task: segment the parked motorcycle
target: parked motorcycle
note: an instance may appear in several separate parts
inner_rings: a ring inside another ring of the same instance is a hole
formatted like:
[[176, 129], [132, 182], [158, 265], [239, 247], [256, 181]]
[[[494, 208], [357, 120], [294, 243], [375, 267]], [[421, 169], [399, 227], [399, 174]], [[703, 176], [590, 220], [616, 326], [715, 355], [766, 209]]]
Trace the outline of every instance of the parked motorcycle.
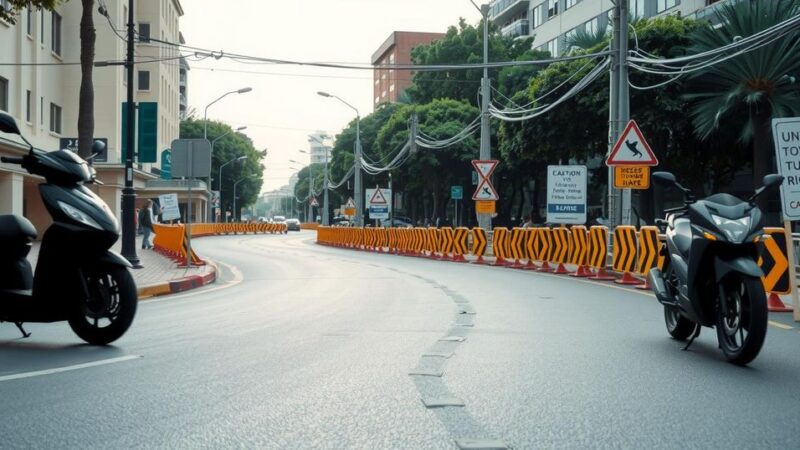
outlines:
[[716, 194], [701, 200], [696, 200], [689, 190], [679, 184], [672, 173], [656, 171], [653, 175], [654, 183], [661, 186], [678, 188], [684, 195], [683, 206], [666, 210], [667, 218], [656, 222], [666, 231], [666, 246], [661, 250], [665, 260], [663, 270], [654, 267], [649, 273], [649, 280], [658, 301], [663, 305], [667, 330], [674, 339], [681, 341], [690, 340], [684, 349], [688, 349], [703, 327], [716, 327], [719, 347], [728, 361], [740, 365], [746, 365], [758, 355], [766, 335], [768, 315], [765, 291], [761, 281], [763, 273], [757, 263], [758, 255], [757, 243], [762, 237], [762, 211], [753, 203], [757, 197], [781, 185], [783, 176], [772, 174], [764, 177], [762, 186], [746, 202], [729, 194]]
[[114, 341], [125, 333], [133, 321], [137, 307], [137, 289], [129, 270], [131, 263], [110, 249], [120, 236], [119, 222], [104, 201], [84, 185], [96, 182], [94, 169], [88, 163], [69, 150], [46, 152], [34, 148], [22, 135], [14, 119], [0, 112], [0, 132], [18, 135], [29, 147], [28, 153], [21, 157], [1, 157], [2, 162], [20, 165], [30, 173], [44, 177], [45, 182], [39, 185], [40, 196], [54, 223], [44, 233], [34, 274], [27, 256], [38, 232], [27, 218], [13, 215], [0, 215], [0, 308], [0, 322], [14, 322], [25, 338], [31, 335], [22, 327], [25, 322], [51, 323], [65, 320], [79, 337], [91, 344], [104, 345]]

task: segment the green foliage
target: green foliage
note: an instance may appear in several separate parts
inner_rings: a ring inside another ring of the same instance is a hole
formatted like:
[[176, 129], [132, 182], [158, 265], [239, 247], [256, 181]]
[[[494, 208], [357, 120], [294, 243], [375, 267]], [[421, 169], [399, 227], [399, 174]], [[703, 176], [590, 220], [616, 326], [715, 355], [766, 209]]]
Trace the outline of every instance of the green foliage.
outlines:
[[7, 10], [0, 5], [0, 19], [11, 24], [15, 24], [18, 16], [22, 9], [27, 8], [43, 9], [51, 11], [55, 9], [58, 5], [69, 0], [7, 0], [6, 2], [10, 6], [10, 10]]
[[566, 40], [566, 44], [568, 48], [575, 48], [585, 50], [589, 50], [601, 44], [607, 44], [610, 37], [607, 24], [605, 24], [593, 32], [588, 31], [583, 28], [579, 28], [575, 33]]
[[[213, 190], [220, 190], [219, 170], [220, 166], [241, 156], [246, 156], [245, 160], [230, 163], [223, 168], [221, 188], [222, 192], [222, 211], [232, 210], [234, 183], [245, 177], [253, 176], [238, 184], [236, 190], [237, 198], [237, 208], [255, 203], [263, 183], [263, 173], [264, 167], [262, 163], [265, 153], [254, 148], [252, 140], [243, 133], [233, 131], [231, 127], [220, 122], [208, 121], [208, 140], [212, 141], [221, 136], [214, 144], [212, 159], [211, 182], [209, 188]], [[189, 119], [180, 123], [180, 139], [203, 139], [205, 121]]]

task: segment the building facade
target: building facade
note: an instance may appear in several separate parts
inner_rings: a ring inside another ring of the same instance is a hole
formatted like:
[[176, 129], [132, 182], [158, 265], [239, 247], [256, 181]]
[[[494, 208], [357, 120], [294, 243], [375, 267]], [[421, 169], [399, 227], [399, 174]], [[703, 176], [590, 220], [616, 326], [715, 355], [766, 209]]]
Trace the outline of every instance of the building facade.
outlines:
[[310, 148], [309, 154], [310, 158], [310, 164], [323, 164], [327, 161], [330, 161], [332, 146], [327, 144], [326, 145], [326, 140], [330, 139], [330, 136], [326, 133], [322, 131], [318, 131], [310, 135], [308, 140]]
[[[604, 28], [611, 30], [611, 13], [614, 6], [612, 0], [495, 0], [490, 5], [489, 17], [500, 29], [502, 34], [514, 37], [533, 37], [533, 48], [551, 52], [551, 56], [558, 56], [568, 51], [568, 38], [582, 28], [591, 33]], [[727, 0], [629, 0], [630, 15], [634, 17], [652, 17], [671, 14], [687, 17], [708, 18], [713, 17], [714, 5]]]
[[[52, 12], [34, 9], [22, 9], [14, 25], [0, 21], [0, 53], [18, 65], [0, 66], [0, 109], [16, 119], [23, 134], [38, 148], [49, 150], [72, 146], [77, 138], [79, 91], [81, 81], [80, 60], [79, 28], [82, 11], [81, 2], [60, 3]], [[168, 42], [179, 42], [179, 19], [184, 14], [179, 0], [151, 0], [136, 3], [137, 40], [136, 44], [135, 97], [136, 102], [150, 102], [156, 105], [157, 155], [155, 162], [134, 162], [134, 187], [139, 197], [152, 197], [164, 192], [148, 192], [148, 181], [156, 180], [160, 172], [160, 155], [179, 135], [180, 107], [180, 57], [177, 47], [149, 42], [148, 37], [157, 37]], [[128, 81], [123, 65], [110, 65], [93, 69], [95, 138], [107, 141], [107, 155], [92, 162], [103, 185], [92, 188], [121, 216], [121, 192], [124, 185], [122, 106], [125, 101]], [[30, 219], [41, 233], [50, 220], [43, 207], [36, 187], [42, 180], [29, 174], [17, 166], [0, 163], [0, 214], [20, 214]], [[94, 10], [94, 22], [97, 34], [95, 61], [121, 62], [126, 56], [125, 34], [129, 4], [124, 0], [106, 0], [106, 17]], [[0, 138], [0, 155], [22, 155], [28, 150], [19, 140], [3, 134]]]
[[371, 60], [374, 70], [374, 107], [385, 102], [396, 102], [407, 88], [411, 87], [413, 72], [408, 70], [380, 69], [383, 66], [406, 64], [411, 64], [411, 50], [419, 45], [428, 44], [445, 36], [443, 33], [433, 33], [394, 31], [373, 54]]

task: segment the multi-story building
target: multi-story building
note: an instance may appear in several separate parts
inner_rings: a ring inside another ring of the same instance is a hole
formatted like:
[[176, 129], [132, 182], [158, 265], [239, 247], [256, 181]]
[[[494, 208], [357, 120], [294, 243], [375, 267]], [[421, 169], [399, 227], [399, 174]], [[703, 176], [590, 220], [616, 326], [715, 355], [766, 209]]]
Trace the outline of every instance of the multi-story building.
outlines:
[[310, 164], [324, 164], [326, 160], [330, 161], [330, 154], [332, 150], [332, 146], [325, 144], [326, 140], [330, 138], [328, 134], [322, 131], [318, 131], [310, 135], [308, 140], [310, 148], [309, 157], [310, 155]]
[[[548, 51], [555, 57], [569, 51], [568, 44], [569, 37], [581, 29], [591, 32], [607, 27], [610, 31], [611, 25], [611, 12], [614, 6], [612, 0], [494, 0], [490, 5], [489, 19], [499, 26], [504, 35], [516, 37], [533, 37], [533, 48]], [[712, 16], [714, 4], [727, 0], [629, 0], [630, 14], [634, 17], [651, 17], [670, 14], [703, 18]]]
[[413, 72], [408, 70], [381, 69], [381, 66], [407, 64], [411, 64], [411, 50], [419, 45], [428, 44], [445, 36], [441, 33], [412, 32], [394, 31], [373, 54], [371, 60], [374, 67], [374, 107], [385, 102], [396, 102], [400, 96], [412, 83]]
[[[0, 66], [0, 109], [16, 118], [24, 135], [38, 148], [49, 150], [73, 146], [77, 136], [79, 89], [81, 81], [80, 58], [79, 28], [82, 11], [81, 2], [61, 2], [52, 12], [34, 9], [23, 9], [14, 25], [0, 21], [0, 54], [5, 55], [5, 61], [18, 64]], [[179, 0], [151, 0], [136, 3], [137, 32], [135, 78], [135, 101], [154, 103], [158, 115], [154, 117], [158, 153], [170, 147], [172, 141], [178, 138], [180, 107], [179, 54], [176, 47], [148, 41], [154, 36], [168, 42], [179, 42], [179, 18], [184, 14]], [[93, 69], [95, 138], [107, 141], [107, 153], [93, 162], [103, 186], [93, 187], [119, 216], [121, 211], [121, 191], [124, 185], [122, 106], [126, 99], [127, 79], [123, 66], [109, 65]], [[44, 210], [36, 186], [41, 180], [12, 165], [0, 163], [0, 214], [23, 214], [41, 230], [50, 223]], [[97, 34], [95, 61], [117, 62], [126, 59], [125, 35], [128, 11], [126, 0], [106, 0], [104, 4], [108, 19], [95, 10], [94, 21]], [[140, 197], [154, 197], [161, 193], [176, 192], [175, 187], [156, 182], [160, 171], [160, 156], [153, 162], [135, 162], [134, 187]], [[0, 139], [0, 155], [22, 155], [27, 149], [11, 136], [3, 135]], [[198, 211], [205, 200], [199, 194]]]

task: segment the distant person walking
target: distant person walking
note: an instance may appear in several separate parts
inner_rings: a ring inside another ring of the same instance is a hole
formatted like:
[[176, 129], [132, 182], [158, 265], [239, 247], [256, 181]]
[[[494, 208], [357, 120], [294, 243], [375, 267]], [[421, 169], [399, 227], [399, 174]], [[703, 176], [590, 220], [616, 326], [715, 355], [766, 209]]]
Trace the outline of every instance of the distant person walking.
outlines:
[[150, 237], [153, 232], [153, 210], [152, 212], [153, 200], [148, 199], [145, 207], [141, 208], [139, 214], [139, 224], [143, 231], [142, 249], [150, 249], [154, 247], [150, 241]]

